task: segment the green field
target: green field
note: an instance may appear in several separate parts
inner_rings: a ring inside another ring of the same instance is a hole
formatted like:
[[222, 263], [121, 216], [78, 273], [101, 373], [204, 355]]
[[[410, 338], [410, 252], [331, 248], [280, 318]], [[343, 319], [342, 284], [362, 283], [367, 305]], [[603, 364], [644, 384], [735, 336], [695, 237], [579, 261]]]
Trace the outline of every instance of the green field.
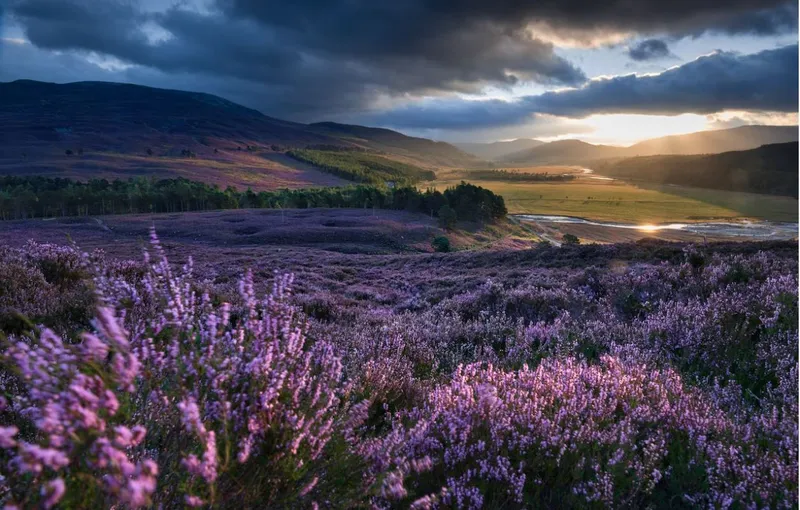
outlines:
[[432, 179], [435, 175], [432, 171], [370, 153], [358, 151], [338, 151], [326, 150], [292, 149], [285, 154], [299, 161], [310, 164], [319, 169], [345, 179], [357, 182], [380, 185], [390, 181], [399, 184], [413, 184], [422, 180]]
[[[503, 196], [510, 214], [546, 214], [582, 217], [599, 220], [638, 223], [659, 223], [683, 221], [700, 221], [713, 219], [755, 218], [776, 221], [798, 222], [798, 202], [795, 198], [672, 186], [655, 186], [641, 187], [618, 181], [594, 181], [587, 178], [566, 183], [517, 183], [493, 181], [470, 181]], [[457, 180], [443, 180], [432, 183], [439, 190], [457, 184]]]

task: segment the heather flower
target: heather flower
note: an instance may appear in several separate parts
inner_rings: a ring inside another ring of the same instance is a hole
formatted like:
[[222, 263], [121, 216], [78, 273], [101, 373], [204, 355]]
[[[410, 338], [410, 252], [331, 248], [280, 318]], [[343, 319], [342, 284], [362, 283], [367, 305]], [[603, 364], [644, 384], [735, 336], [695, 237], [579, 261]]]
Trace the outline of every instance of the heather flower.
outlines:
[[[116, 370], [96, 353], [107, 351], [96, 346], [87, 351], [85, 344], [69, 345], [51, 330], [42, 329], [37, 340], [18, 340], [4, 354], [4, 361], [19, 374], [22, 391], [14, 397], [15, 411], [36, 429], [31, 441], [15, 440], [17, 427], [3, 427], [0, 431], [0, 445], [10, 457], [7, 468], [0, 466], [4, 476], [11, 480], [13, 494], [40, 494], [42, 507], [52, 508], [71, 488], [67, 482], [74, 474], [85, 473], [104, 490], [107, 501], [120, 501], [136, 508], [148, 504], [155, 487], [156, 465], [146, 460], [136, 462], [130, 458], [129, 450], [143, 441], [146, 432], [143, 426], [130, 427], [118, 421], [119, 401], [112, 388], [133, 385], [128, 366], [125, 371]], [[124, 336], [124, 330], [110, 323], [117, 320], [111, 312], [105, 312], [105, 329]], [[113, 343], [107, 344], [108, 352], [127, 347], [127, 339], [119, 338]], [[59, 477], [49, 481], [41, 475], [56, 473]], [[22, 478], [27, 474], [38, 475], [33, 478]]]
[[[488, 503], [483, 486], [502, 492], [520, 504], [535, 493], [545, 498], [557, 498], [577, 504], [597, 501], [613, 506], [625, 501], [646, 501], [663, 479], [669, 477], [669, 437], [675, 435], [688, 438], [735, 437], [742, 431], [704, 396], [685, 387], [676, 372], [652, 370], [642, 365], [626, 365], [616, 358], [604, 357], [598, 367], [573, 360], [544, 360], [538, 368], [508, 372], [475, 364], [459, 368], [450, 383], [434, 388], [423, 407], [405, 413], [388, 436], [365, 443], [365, 453], [379, 471], [387, 470], [381, 485], [381, 497], [388, 499], [405, 498], [407, 479], [428, 485], [437, 480], [446, 491], [445, 503], [461, 508], [478, 508]], [[722, 463], [745, 461], [755, 466], [765, 454], [752, 445], [738, 445], [705, 440], [688, 447], [697, 453], [693, 460], [714, 474]], [[737, 487], [760, 488], [766, 499], [782, 497], [777, 485], [756, 479], [732, 466], [725, 473], [724, 480], [737, 480]], [[405, 459], [427, 455], [432, 473], [414, 476]], [[744, 491], [732, 494], [736, 500], [749, 500]], [[791, 479], [788, 465], [782, 480]], [[719, 486], [718, 490], [727, 492], [731, 486]], [[714, 464], [709, 459], [727, 459]], [[539, 487], [533, 492], [531, 481]], [[767, 455], [773, 464], [778, 459]]]
[[331, 266], [335, 278], [306, 271], [296, 296], [292, 276], [275, 273], [265, 294], [250, 271], [236, 284], [215, 284], [207, 266], [171, 266], [153, 230], [145, 264], [117, 262], [58, 246], [32, 244], [21, 250], [0, 249], [0, 274], [25, 274], [28, 281], [0, 294], [0, 310], [12, 307], [37, 318], [48, 316], [89, 287], [81, 279], [93, 273], [100, 306], [93, 321], [11, 335], [2, 359], [10, 370], [0, 375], [0, 396], [3, 504], [7, 507], [53, 507], [97, 494], [99, 499], [78, 503], [88, 507], [306, 506], [348, 507], [473, 508], [553, 506], [647, 507], [666, 501], [691, 507], [793, 508], [797, 506], [798, 404], [797, 261], [779, 251], [724, 256], [708, 248], [664, 248], [667, 261], [637, 260], [638, 247], [585, 247], [589, 262], [530, 252], [459, 253], [449, 258], [391, 256], [359, 272], [358, 281], [338, 277], [344, 257]]

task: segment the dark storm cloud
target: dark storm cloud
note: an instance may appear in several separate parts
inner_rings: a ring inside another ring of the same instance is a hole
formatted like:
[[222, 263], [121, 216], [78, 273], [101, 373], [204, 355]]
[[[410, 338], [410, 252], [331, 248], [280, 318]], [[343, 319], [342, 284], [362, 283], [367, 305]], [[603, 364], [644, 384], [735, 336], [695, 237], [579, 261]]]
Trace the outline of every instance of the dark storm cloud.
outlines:
[[630, 58], [637, 61], [644, 61], [665, 58], [671, 56], [667, 43], [659, 39], [649, 39], [647, 40], [641, 41], [628, 49], [627, 53]]
[[704, 114], [730, 110], [742, 110], [792, 112], [798, 110], [798, 45], [793, 45], [748, 55], [740, 55], [728, 52], [718, 52], [670, 69], [656, 75], [630, 75], [594, 80], [579, 88], [524, 97], [514, 101], [434, 101], [421, 105], [412, 105], [375, 115], [373, 120], [380, 124], [402, 128], [433, 129], [438, 128], [467, 129], [523, 123], [534, 114], [548, 114], [566, 117], [581, 118], [594, 114], [614, 113], [659, 114], [670, 115], [690, 112]]
[[369, 0], [328, 1], [324, 0], [297, 0], [290, 2], [255, 0], [216, 0], [223, 10], [233, 16], [253, 17], [269, 24], [304, 33], [323, 44], [358, 52], [404, 53], [413, 52], [415, 48], [427, 48], [430, 42], [454, 33], [494, 26], [512, 29], [521, 28], [532, 22], [541, 22], [558, 29], [595, 31], [599, 29], [611, 31], [631, 31], [643, 33], [663, 32], [674, 35], [698, 34], [706, 31], [768, 35], [795, 29], [797, 25], [797, 2], [782, 0], [636, 0], [538, 0], [534, 2], [522, 2], [518, 0], [496, 0], [489, 2], [481, 0], [408, 0], [401, 2], [376, 2]]
[[[507, 87], [522, 81], [574, 86], [586, 80], [582, 71], [560, 56], [535, 27], [542, 26], [567, 33], [663, 33], [677, 36], [709, 32], [772, 34], [796, 28], [796, 3], [771, 0], [703, 0], [643, 1], [548, 0], [521, 2], [514, 0], [479, 1], [413, 0], [379, 3], [373, 0], [304, 0], [282, 1], [248, 0], [217, 0], [200, 12], [183, 2], [151, 12], [140, 8], [138, 2], [115, 0], [11, 0], [9, 12], [35, 47], [52, 50], [74, 50], [112, 57], [147, 69], [139, 72], [162, 76], [164, 86], [189, 80], [199, 89], [226, 81], [238, 85], [234, 93], [250, 106], [303, 121], [333, 114], [352, 114], [373, 106], [376, 99], [387, 96], [398, 98], [459, 92], [474, 93], [489, 85]], [[491, 122], [492, 111], [484, 114]]]

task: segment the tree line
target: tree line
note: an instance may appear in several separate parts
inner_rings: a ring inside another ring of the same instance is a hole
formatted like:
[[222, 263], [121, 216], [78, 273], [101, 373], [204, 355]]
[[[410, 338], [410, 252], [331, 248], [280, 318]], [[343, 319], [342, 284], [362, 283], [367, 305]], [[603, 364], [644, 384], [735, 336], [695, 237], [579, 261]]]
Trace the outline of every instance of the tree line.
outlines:
[[550, 174], [546, 172], [542, 173], [537, 173], [517, 172], [500, 169], [492, 169], [488, 170], [473, 170], [468, 172], [468, 176], [473, 179], [518, 182], [567, 182], [575, 179], [575, 176], [571, 174]]
[[488, 221], [505, 216], [507, 212], [503, 198], [483, 188], [463, 182], [442, 192], [434, 189], [421, 190], [410, 186], [388, 188], [384, 186], [358, 185], [344, 187], [289, 189], [256, 192], [250, 189], [240, 191], [231, 186], [224, 188], [182, 178], [157, 180], [141, 177], [122, 180], [91, 179], [85, 182], [65, 178], [0, 176], [0, 216], [3, 220], [116, 214], [182, 212], [221, 209], [256, 208], [374, 208], [412, 211], [438, 216], [444, 205], [447, 215], [451, 209], [458, 220], [471, 221]]

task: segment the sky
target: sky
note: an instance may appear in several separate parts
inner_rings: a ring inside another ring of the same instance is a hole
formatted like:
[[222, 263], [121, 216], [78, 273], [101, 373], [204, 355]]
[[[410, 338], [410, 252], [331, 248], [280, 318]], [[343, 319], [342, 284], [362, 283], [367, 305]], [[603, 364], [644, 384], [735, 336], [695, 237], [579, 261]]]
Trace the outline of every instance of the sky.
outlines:
[[405, 0], [401, 1], [347, 0], [0, 0], [0, 81], [32, 79], [59, 83], [90, 80], [114, 81], [213, 93], [279, 118], [301, 122], [333, 121], [391, 128], [413, 135], [454, 142], [539, 138], [545, 140], [576, 138], [590, 142], [626, 145], [651, 137], [752, 124], [798, 124], [798, 4], [781, 0], [561, 0]]

